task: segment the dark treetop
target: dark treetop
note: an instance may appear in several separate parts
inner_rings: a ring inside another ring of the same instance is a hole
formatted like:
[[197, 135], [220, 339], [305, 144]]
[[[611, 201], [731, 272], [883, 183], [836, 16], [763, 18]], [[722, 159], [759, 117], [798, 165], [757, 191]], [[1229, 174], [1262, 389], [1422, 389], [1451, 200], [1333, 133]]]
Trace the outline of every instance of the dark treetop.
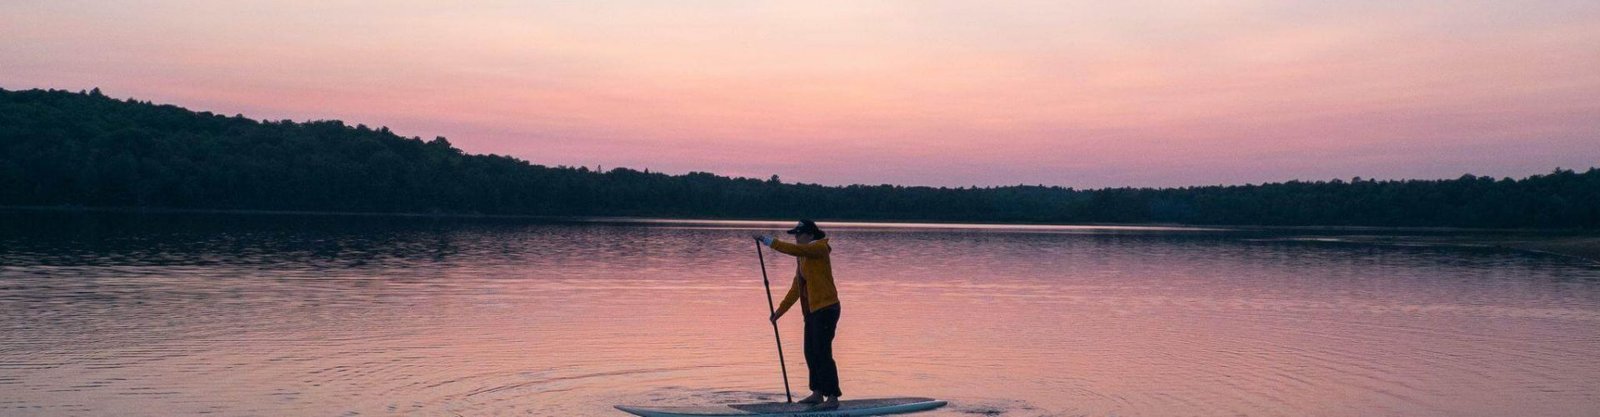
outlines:
[[507, 156], [466, 154], [441, 137], [426, 141], [340, 121], [261, 121], [104, 96], [98, 91], [0, 91], [0, 205], [177, 208], [514, 215], [649, 216], [696, 218], [787, 218], [1066, 223], [1167, 223], [1257, 225], [1319, 225], [1600, 228], [1600, 169], [1565, 170], [1513, 180], [1467, 175], [1451, 180], [1374, 181], [1361, 179], [1156, 189], [1118, 188], [1087, 190], [1046, 186], [966, 188], [796, 184], [770, 179], [730, 178], [699, 172], [675, 176], [621, 168], [602, 172], [584, 167], [545, 167]]

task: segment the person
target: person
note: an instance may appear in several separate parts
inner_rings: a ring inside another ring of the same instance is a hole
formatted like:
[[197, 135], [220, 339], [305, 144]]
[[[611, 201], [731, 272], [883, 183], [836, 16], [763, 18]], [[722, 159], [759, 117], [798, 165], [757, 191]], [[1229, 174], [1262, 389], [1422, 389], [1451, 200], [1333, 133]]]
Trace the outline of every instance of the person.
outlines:
[[821, 409], [837, 408], [841, 394], [837, 366], [832, 353], [832, 346], [840, 316], [840, 301], [831, 271], [830, 246], [827, 236], [812, 220], [800, 220], [796, 226], [786, 232], [795, 236], [795, 243], [786, 242], [762, 235], [754, 235], [755, 239], [777, 251], [798, 258], [797, 271], [791, 286], [781, 303], [768, 319], [775, 322], [799, 301], [804, 319], [804, 353], [810, 378], [809, 384], [812, 394], [800, 401]]

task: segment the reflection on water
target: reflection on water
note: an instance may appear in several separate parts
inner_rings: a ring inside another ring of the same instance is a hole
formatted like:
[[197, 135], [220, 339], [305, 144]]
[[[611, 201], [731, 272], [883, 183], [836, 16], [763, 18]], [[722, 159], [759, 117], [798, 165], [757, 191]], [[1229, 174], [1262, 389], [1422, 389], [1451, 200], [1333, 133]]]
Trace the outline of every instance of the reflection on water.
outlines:
[[[683, 404], [781, 399], [782, 392], [753, 245], [745, 235], [782, 229], [787, 223], [441, 221], [411, 218], [280, 216], [63, 214], [4, 212], [0, 235], [0, 416], [67, 415], [617, 415], [611, 404]], [[1362, 246], [1304, 240], [1259, 239], [1268, 232], [1153, 228], [963, 228], [858, 224], [833, 229], [836, 273], [846, 308], [836, 348], [846, 393], [852, 397], [915, 395], [952, 399], [952, 406], [927, 415], [1306, 415], [1571, 416], [1600, 414], [1600, 267], [1562, 257], [1485, 249]], [[800, 352], [799, 321], [782, 322], [787, 352]], [[806, 386], [801, 355], [792, 354], [793, 385]], [[792, 261], [768, 254], [771, 271], [786, 271]]]

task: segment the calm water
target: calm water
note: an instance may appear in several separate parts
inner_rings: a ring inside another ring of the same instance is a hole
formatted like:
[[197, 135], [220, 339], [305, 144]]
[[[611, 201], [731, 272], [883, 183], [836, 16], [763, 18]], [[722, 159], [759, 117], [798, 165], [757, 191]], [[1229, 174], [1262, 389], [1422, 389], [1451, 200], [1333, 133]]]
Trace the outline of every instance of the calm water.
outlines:
[[[687, 404], [782, 399], [782, 387], [753, 245], [745, 235], [779, 229], [788, 223], [546, 223], [297, 216], [43, 214], [6, 211], [0, 234], [0, 416], [73, 416], [618, 415], [612, 404]], [[846, 397], [918, 395], [951, 399], [952, 406], [926, 415], [1263, 416], [1579, 416], [1600, 414], [1600, 265], [1557, 256], [1484, 249], [1360, 245], [1297, 240], [1261, 231], [1077, 228], [943, 228], [860, 225], [832, 229], [843, 314], [836, 348]], [[792, 385], [805, 387], [798, 316], [781, 322]], [[786, 288], [794, 260], [767, 253], [777, 292]]]

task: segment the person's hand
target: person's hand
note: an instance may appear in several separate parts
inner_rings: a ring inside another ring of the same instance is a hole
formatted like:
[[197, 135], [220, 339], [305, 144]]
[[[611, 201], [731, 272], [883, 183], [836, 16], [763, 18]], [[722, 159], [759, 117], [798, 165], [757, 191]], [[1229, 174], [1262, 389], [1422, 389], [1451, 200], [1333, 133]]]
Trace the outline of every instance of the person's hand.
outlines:
[[783, 314], [778, 312], [773, 312], [769, 317], [769, 321], [776, 323], [781, 316]]
[[764, 235], [757, 234], [752, 236], [754, 240], [770, 247], [772, 242], [772, 237]]

